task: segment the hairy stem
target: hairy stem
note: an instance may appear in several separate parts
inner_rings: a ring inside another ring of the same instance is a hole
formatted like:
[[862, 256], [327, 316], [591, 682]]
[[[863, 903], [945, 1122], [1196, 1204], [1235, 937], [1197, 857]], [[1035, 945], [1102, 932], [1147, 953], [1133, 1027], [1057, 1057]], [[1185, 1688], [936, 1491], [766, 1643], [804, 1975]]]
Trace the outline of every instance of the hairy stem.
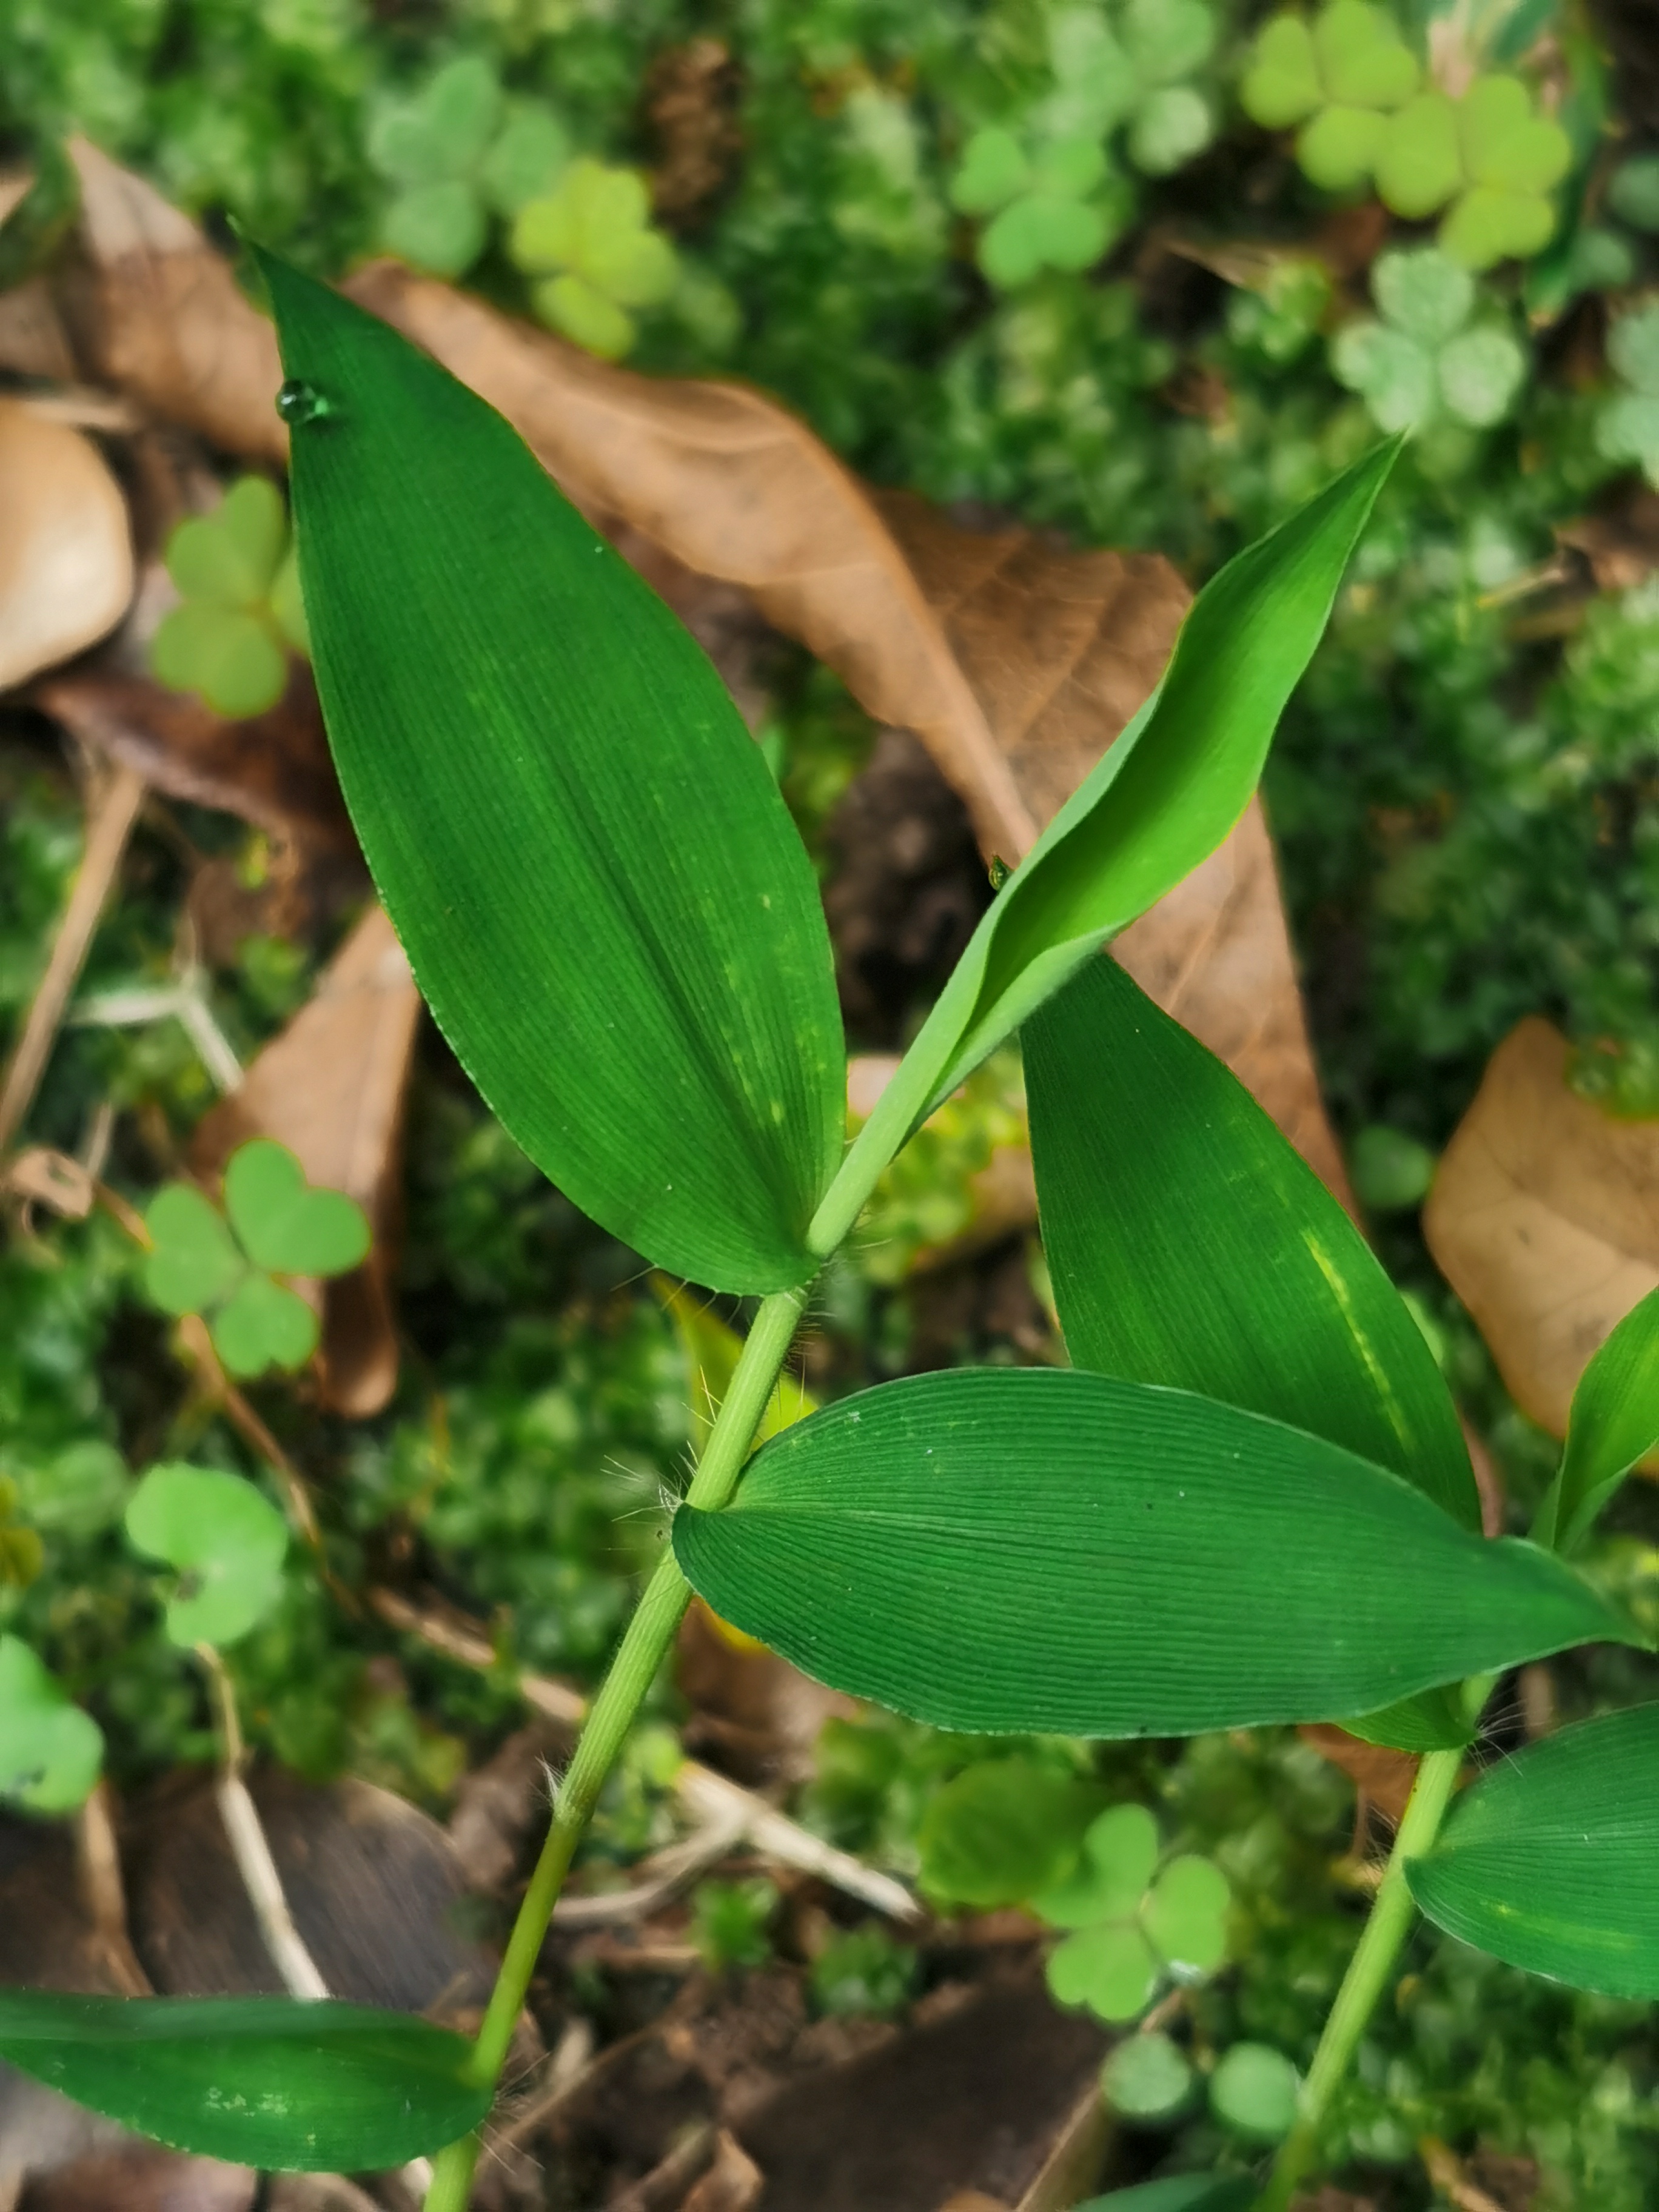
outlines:
[[[592, 1705], [559, 1790], [549, 1833], [519, 1912], [474, 2050], [471, 2067], [476, 2080], [493, 2085], [499, 2077], [562, 1883], [606, 1778], [664, 1659], [691, 1594], [671, 1553], [655, 1570]], [[810, 1285], [765, 1298], [756, 1317], [688, 1495], [688, 1503], [714, 1510], [728, 1503], [802, 1314]], [[447, 2147], [436, 2160], [424, 2212], [464, 2212], [480, 2144], [476, 2133]]]
[[1396, 1962], [1415, 1912], [1404, 1874], [1405, 1862], [1426, 1851], [1437, 1835], [1462, 1765], [1462, 1749], [1446, 1749], [1425, 1755], [1371, 1912], [1328, 2016], [1301, 2094], [1297, 2122], [1279, 2150], [1267, 2188], [1258, 2200], [1255, 2212], [1288, 2212], [1296, 2189], [1316, 2161], [1321, 2124]]

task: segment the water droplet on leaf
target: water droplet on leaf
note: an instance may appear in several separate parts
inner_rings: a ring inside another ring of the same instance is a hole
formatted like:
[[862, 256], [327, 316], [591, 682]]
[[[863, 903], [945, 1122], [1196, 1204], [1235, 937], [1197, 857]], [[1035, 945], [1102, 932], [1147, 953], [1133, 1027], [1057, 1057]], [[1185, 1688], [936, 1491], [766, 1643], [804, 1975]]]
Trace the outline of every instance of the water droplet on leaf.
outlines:
[[316, 386], [305, 380], [290, 378], [283, 383], [276, 398], [278, 414], [292, 427], [301, 427], [325, 417], [333, 411], [330, 401]]

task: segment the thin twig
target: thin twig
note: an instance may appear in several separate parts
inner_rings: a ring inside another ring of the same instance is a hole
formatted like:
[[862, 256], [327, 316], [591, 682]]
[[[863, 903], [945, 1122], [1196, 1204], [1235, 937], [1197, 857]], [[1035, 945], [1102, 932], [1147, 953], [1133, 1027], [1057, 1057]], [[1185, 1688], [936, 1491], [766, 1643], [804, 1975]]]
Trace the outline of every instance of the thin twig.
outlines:
[[1426, 2135], [1417, 2146], [1431, 2183], [1437, 2191], [1443, 2193], [1461, 2212], [1504, 2212], [1496, 2200], [1468, 2179], [1461, 2160], [1446, 2143]]
[[223, 1754], [216, 1792], [221, 1814], [234, 1857], [269, 1954], [289, 1994], [303, 2001], [326, 1999], [329, 1990], [294, 1922], [257, 1808], [240, 1776], [245, 1750], [233, 1686], [218, 1651], [206, 1644], [196, 1647], [211, 1684], [219, 1713]]
[[635, 1875], [645, 1878], [623, 1891], [562, 1897], [553, 1910], [554, 1924], [567, 1928], [605, 1926], [646, 1917], [668, 1901], [691, 1880], [726, 1855], [743, 1835], [744, 1821], [740, 1818], [712, 1820], [686, 1838], [658, 1852], [635, 1869]]
[[212, 1398], [258, 1455], [270, 1465], [282, 1484], [295, 1528], [324, 1564], [325, 1577], [335, 1586], [324, 1559], [324, 1540], [306, 1480], [247, 1399], [232, 1382], [216, 1352], [207, 1324], [198, 1315], [186, 1315], [179, 1321], [179, 1339], [204, 1379]]
[[154, 1995], [153, 1986], [131, 1946], [125, 1895], [107, 1779], [100, 1778], [80, 1809], [76, 1820], [76, 1859], [81, 1891], [106, 1960], [121, 1994], [131, 1997]]
[[91, 811], [83, 857], [42, 979], [37, 988], [0, 1090], [0, 1152], [8, 1148], [28, 1112], [70, 997], [79, 975], [146, 793], [144, 779], [129, 767], [116, 768]]
[[[694, 1760], [683, 1761], [674, 1781], [683, 1807], [702, 1831], [729, 1824], [732, 1842], [746, 1841], [764, 1856], [816, 1877], [899, 1921], [915, 1921], [923, 1917], [921, 1907], [904, 1886], [829, 1844], [772, 1806], [765, 1798]], [[498, 1666], [498, 1654], [480, 1626], [449, 1613], [423, 1608], [390, 1589], [376, 1587], [368, 1593], [368, 1603], [384, 1620], [463, 1664], [487, 1672]], [[573, 1687], [545, 1677], [520, 1674], [515, 1685], [526, 1702], [563, 1726], [573, 1729], [581, 1723], [586, 1703]]]

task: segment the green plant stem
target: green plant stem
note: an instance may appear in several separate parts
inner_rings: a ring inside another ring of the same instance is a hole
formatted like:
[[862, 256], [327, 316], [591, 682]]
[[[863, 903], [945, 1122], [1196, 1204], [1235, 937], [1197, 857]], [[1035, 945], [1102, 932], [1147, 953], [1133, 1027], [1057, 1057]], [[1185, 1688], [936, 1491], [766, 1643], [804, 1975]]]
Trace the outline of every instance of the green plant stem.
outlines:
[[1329, 2014], [1299, 2100], [1297, 2119], [1278, 2154], [1267, 2186], [1257, 2201], [1255, 2212], [1288, 2212], [1295, 2190], [1316, 2161], [1321, 2124], [1393, 1969], [1414, 1916], [1414, 1905], [1404, 1875], [1405, 1863], [1432, 1845], [1463, 1764], [1462, 1748], [1428, 1753], [1423, 1759], [1369, 1919]]
[[[548, 1836], [520, 1907], [470, 2063], [474, 2078], [492, 2085], [498, 2080], [560, 1890], [601, 1790], [670, 1645], [690, 1597], [690, 1589], [671, 1553], [659, 1560], [592, 1706], [557, 1796]], [[809, 1285], [767, 1297], [760, 1306], [688, 1494], [688, 1502], [711, 1511], [729, 1502], [811, 1290]], [[480, 2146], [476, 2133], [447, 2146], [436, 2159], [424, 2212], [464, 2212]]]

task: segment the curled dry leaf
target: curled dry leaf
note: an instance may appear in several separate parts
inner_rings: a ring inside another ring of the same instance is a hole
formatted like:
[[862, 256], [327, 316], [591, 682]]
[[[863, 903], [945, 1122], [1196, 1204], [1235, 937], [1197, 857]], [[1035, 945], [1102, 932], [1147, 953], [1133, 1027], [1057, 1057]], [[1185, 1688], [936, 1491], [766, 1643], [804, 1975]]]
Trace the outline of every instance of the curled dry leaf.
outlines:
[[1659, 1121], [1613, 1120], [1567, 1086], [1568, 1042], [1546, 1021], [1529, 1017], [1498, 1048], [1471, 1106], [1444, 1153], [1422, 1219], [1435, 1261], [1478, 1324], [1510, 1393], [1525, 1413], [1556, 1436], [1565, 1435], [1572, 1394], [1587, 1363], [1615, 1324], [1659, 1282]]
[[127, 511], [121, 490], [95, 445], [78, 430], [44, 419], [19, 400], [0, 399], [0, 691], [11, 688], [85, 649], [118, 624], [132, 596], [134, 568]]
[[1393, 1824], [1401, 1820], [1415, 1782], [1419, 1762], [1413, 1753], [1368, 1743], [1330, 1723], [1302, 1725], [1297, 1731], [1301, 1739], [1348, 1776], [1360, 1793]]
[[285, 465], [288, 434], [273, 406], [282, 374], [274, 327], [240, 292], [229, 266], [191, 220], [82, 138], [67, 148], [79, 177], [82, 201], [75, 246], [55, 283], [55, 296], [81, 375], [126, 393], [154, 417], [195, 429], [217, 447]]
[[399, 1358], [388, 1285], [387, 1245], [395, 1233], [403, 1102], [421, 1001], [390, 923], [378, 906], [371, 908], [324, 975], [312, 1000], [251, 1065], [240, 1087], [202, 1121], [192, 1144], [192, 1164], [204, 1176], [217, 1172], [238, 1145], [256, 1135], [274, 1138], [297, 1155], [311, 1183], [344, 1192], [364, 1207], [374, 1231], [374, 1248], [362, 1267], [330, 1282], [319, 1292], [323, 1316], [321, 1370], [325, 1402], [345, 1414], [364, 1418], [385, 1406], [395, 1387]]

